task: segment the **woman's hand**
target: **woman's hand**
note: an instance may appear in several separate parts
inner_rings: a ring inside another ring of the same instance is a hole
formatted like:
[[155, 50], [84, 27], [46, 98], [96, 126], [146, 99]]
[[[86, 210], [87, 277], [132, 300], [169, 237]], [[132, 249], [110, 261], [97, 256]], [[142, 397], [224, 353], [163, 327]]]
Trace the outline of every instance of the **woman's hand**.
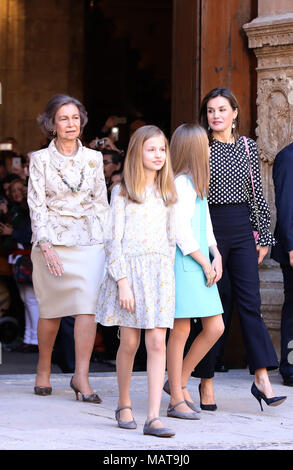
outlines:
[[51, 274], [55, 275], [56, 276], [60, 276], [64, 273], [64, 268], [61, 260], [58, 254], [54, 249], [50, 242], [45, 242], [43, 243], [39, 243], [40, 248], [44, 257], [46, 264]]
[[127, 310], [131, 313], [135, 313], [135, 305], [134, 296], [132, 291], [128, 283], [128, 282], [127, 278], [123, 278], [117, 281], [119, 291], [119, 295], [120, 307]]
[[258, 264], [260, 264], [263, 260], [267, 253], [269, 248], [268, 246], [262, 246], [258, 245], [256, 246], [258, 257]]

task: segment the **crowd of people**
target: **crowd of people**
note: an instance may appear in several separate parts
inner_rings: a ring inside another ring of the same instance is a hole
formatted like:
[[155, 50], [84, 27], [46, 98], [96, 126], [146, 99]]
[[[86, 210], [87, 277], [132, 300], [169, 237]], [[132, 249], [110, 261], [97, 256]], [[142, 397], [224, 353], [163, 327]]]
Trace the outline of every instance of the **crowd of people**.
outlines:
[[[198, 123], [182, 124], [173, 133], [170, 143], [162, 130], [143, 121], [137, 123], [126, 150], [119, 148], [113, 126], [118, 123], [113, 116], [106, 122], [104, 132], [87, 144], [80, 139], [87, 120], [86, 109], [77, 99], [66, 95], [54, 95], [37, 121], [51, 143], [29, 156], [29, 178], [25, 168], [9, 183], [2, 210], [3, 218], [0, 228], [3, 244], [7, 243], [17, 285], [26, 310], [25, 344], [38, 344], [39, 356], [34, 393], [45, 396], [53, 393], [50, 379], [53, 348], [63, 320], [74, 316], [74, 368], [70, 386], [78, 399], [99, 404], [103, 399], [90, 387], [89, 366], [99, 327], [104, 333], [104, 338], [118, 336], [116, 362], [119, 397], [115, 415], [119, 427], [130, 430], [137, 427], [131, 406], [130, 385], [134, 362], [144, 333], [148, 387], [148, 402], [143, 433], [160, 437], [174, 437], [175, 431], [163, 424], [159, 414], [163, 390], [171, 396], [166, 416], [190, 420], [200, 419], [200, 410], [217, 410], [213, 384], [220, 339], [228, 322], [229, 309], [223, 300], [225, 287], [223, 281], [228, 274], [240, 318], [249, 371], [254, 377], [250, 391], [260, 405], [277, 406], [286, 401], [286, 396], [275, 396], [268, 372], [279, 367], [277, 355], [262, 316], [258, 268], [271, 246], [284, 246], [288, 268], [283, 270], [287, 285], [293, 264], [292, 228], [289, 220], [289, 236], [285, 235], [281, 215], [276, 240], [270, 230], [270, 211], [263, 194], [256, 142], [239, 134], [240, 109], [236, 98], [229, 89], [217, 88], [210, 91], [202, 101]], [[293, 385], [293, 367], [288, 358], [290, 315], [287, 301], [284, 345], [281, 361], [284, 384]], [[17, 269], [19, 259], [28, 259], [31, 250], [32, 282], [29, 289], [20, 281], [27, 271]], [[199, 407], [188, 391], [188, 379], [192, 375], [199, 378]], [[273, 179], [281, 194], [285, 185], [279, 182], [279, 166]], [[197, 320], [198, 329], [189, 340], [192, 320]], [[278, 214], [284, 214], [281, 207], [284, 195], [280, 194], [277, 206]], [[164, 383], [166, 364], [169, 379]]]

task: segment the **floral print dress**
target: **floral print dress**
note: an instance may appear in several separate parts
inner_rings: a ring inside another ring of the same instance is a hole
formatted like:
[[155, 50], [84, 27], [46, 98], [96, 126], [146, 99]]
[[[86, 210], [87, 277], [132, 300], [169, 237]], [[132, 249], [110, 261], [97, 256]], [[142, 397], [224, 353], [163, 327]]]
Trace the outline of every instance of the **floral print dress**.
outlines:
[[[175, 232], [174, 205], [166, 207], [162, 199], [154, 187], [147, 187], [143, 203], [135, 203], [125, 198], [120, 195], [120, 185], [116, 185], [112, 190], [111, 205], [111, 221], [105, 243], [106, 253], [106, 275], [100, 291], [96, 316], [96, 321], [106, 326], [116, 325], [144, 329], [151, 329], [156, 327], [173, 328], [175, 287], [174, 280]], [[135, 313], [131, 313], [120, 307], [117, 280], [126, 277], [133, 292], [135, 300]]]

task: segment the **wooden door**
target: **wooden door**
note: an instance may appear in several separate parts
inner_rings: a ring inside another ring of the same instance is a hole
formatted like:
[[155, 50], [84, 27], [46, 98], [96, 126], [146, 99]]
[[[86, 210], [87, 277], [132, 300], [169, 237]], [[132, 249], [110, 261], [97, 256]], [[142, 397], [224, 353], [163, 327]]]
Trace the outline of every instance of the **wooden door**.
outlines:
[[250, 0], [174, 0], [173, 9], [173, 51], [172, 74], [172, 130], [182, 122], [193, 121], [197, 119], [201, 100], [207, 92], [216, 87], [221, 86], [229, 88], [233, 91], [239, 101], [241, 114], [241, 133], [254, 137], [254, 130], [256, 126], [256, 74], [255, 70], [256, 64], [254, 53], [248, 49], [248, 41], [242, 26], [257, 16], [257, 1]]
[[[242, 26], [257, 16], [256, 6], [256, 0], [174, 0], [173, 7], [173, 40], [171, 125], [172, 131], [183, 122], [195, 122], [198, 118], [201, 99], [212, 89], [219, 86], [230, 88], [234, 93], [239, 101], [241, 118], [240, 133], [253, 137], [256, 124], [256, 61], [253, 52], [248, 49], [248, 41]], [[233, 311], [232, 322], [225, 350], [224, 359], [229, 367], [245, 367], [245, 357], [238, 315]]]

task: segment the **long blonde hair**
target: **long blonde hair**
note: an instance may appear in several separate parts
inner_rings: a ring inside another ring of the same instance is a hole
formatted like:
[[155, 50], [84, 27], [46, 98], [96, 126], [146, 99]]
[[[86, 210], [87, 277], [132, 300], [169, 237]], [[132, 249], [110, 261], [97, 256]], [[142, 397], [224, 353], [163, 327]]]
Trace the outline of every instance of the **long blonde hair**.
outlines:
[[150, 138], [158, 136], [163, 136], [166, 150], [166, 160], [163, 166], [157, 173], [155, 182], [158, 190], [166, 206], [175, 203], [177, 199], [176, 189], [174, 183], [174, 176], [171, 164], [170, 154], [168, 142], [166, 137], [162, 130], [153, 125], [147, 125], [141, 127], [134, 132], [130, 139], [124, 165], [123, 175], [121, 183], [121, 195], [137, 203], [142, 203], [145, 190], [145, 175], [142, 157], [142, 151], [144, 143]]
[[209, 146], [207, 134], [204, 128], [197, 124], [182, 124], [173, 133], [170, 144], [170, 151], [173, 170], [176, 176], [182, 174], [190, 174], [197, 194], [202, 200], [208, 193], [210, 171], [209, 162]]

